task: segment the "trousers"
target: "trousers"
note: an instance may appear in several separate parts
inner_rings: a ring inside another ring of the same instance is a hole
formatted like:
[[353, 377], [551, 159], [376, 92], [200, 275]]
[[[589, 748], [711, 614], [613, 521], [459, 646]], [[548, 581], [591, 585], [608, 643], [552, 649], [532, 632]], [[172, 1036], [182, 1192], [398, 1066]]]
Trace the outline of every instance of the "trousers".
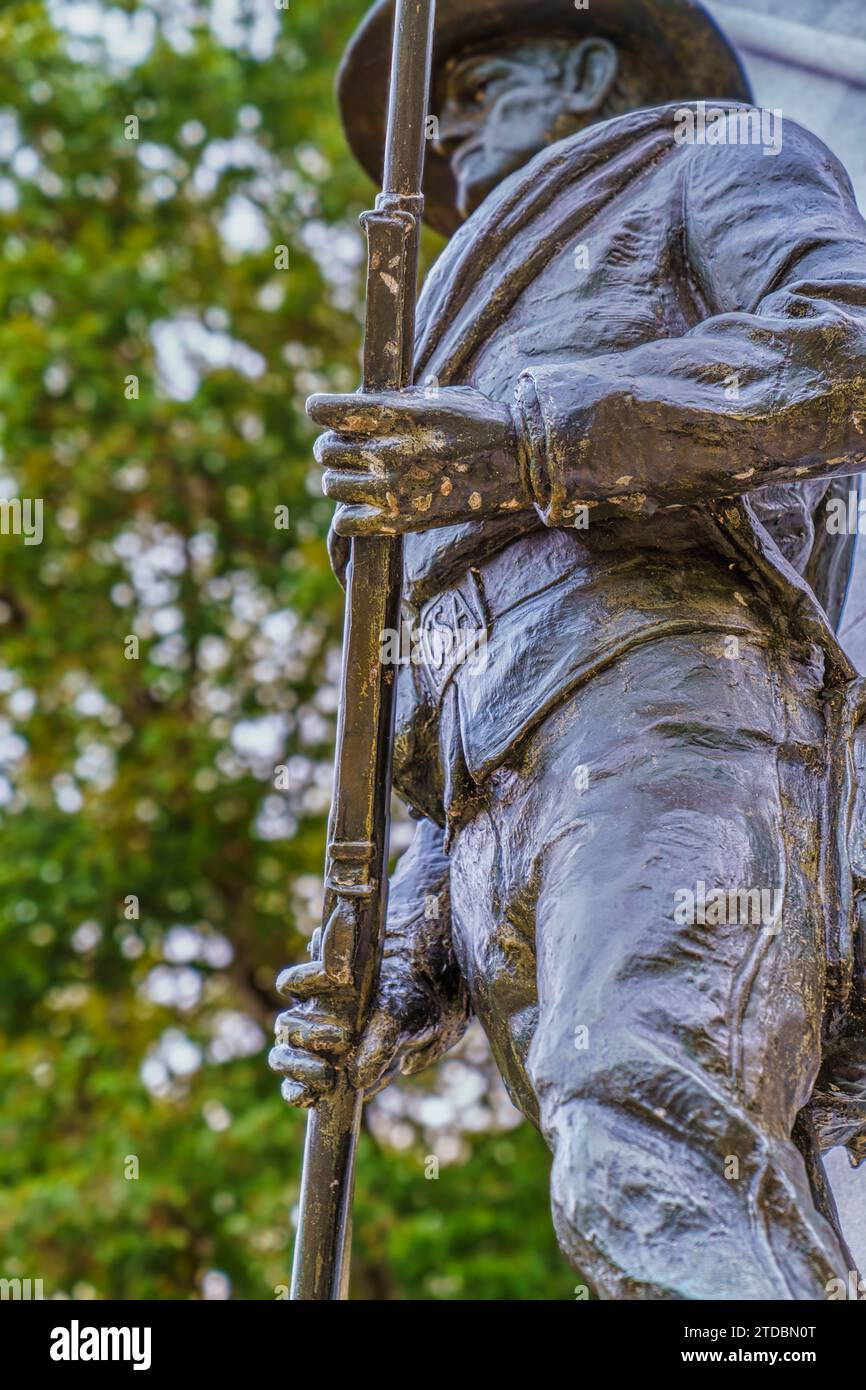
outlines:
[[450, 846], [452, 933], [461, 969], [513, 1100], [541, 1129], [552, 1152], [551, 1199], [560, 1248], [599, 1297], [608, 1299], [823, 1300], [830, 1279], [845, 1278], [851, 1262], [840, 1237], [818, 1209], [801, 1151], [791, 1136], [821, 1068], [827, 977], [825, 925], [835, 905], [828, 859], [828, 738], [822, 699], [823, 657], [818, 647], [694, 632], [652, 640], [629, 651], [568, 696], [488, 778]]

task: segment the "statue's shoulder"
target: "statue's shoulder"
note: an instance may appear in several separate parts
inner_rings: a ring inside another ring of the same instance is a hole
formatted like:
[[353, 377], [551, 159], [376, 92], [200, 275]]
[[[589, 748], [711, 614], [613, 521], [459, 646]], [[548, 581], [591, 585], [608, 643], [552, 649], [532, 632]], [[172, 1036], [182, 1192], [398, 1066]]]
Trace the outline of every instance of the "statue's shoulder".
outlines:
[[[500, 183], [453, 235], [429, 273], [419, 300], [416, 342], [418, 367], [454, 356], [440, 351], [443, 339], [452, 340], [456, 329], [476, 316], [479, 305], [498, 303], [502, 313], [549, 248], [570, 235], [578, 220], [609, 204], [641, 174], [664, 176], [665, 157], [673, 153], [673, 106], [633, 111], [591, 126], [548, 147]], [[428, 368], [441, 378], [435, 366]]]
[[690, 182], [705, 180], [712, 186], [732, 178], [741, 182], [743, 192], [755, 185], [755, 178], [762, 185], [769, 179], [776, 182], [810, 182], [816, 179], [842, 186], [850, 191], [850, 179], [841, 162], [820, 138], [779, 109], [739, 103], [698, 102], [681, 103], [672, 109], [675, 145], [688, 162]]

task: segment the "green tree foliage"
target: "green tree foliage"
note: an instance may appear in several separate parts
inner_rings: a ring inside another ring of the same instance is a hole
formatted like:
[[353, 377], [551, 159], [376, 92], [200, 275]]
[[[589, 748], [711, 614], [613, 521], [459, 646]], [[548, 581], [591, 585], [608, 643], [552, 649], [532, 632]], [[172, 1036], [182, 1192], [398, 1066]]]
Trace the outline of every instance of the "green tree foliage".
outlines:
[[[364, 7], [359, 0], [293, 0], [287, 10], [263, 0], [157, 0], [111, 4], [32, 0], [0, 9], [0, 496], [43, 500], [43, 542], [0, 534], [0, 934], [0, 1274], [43, 1277], [47, 1295], [188, 1298], [230, 1287], [233, 1297], [272, 1298], [287, 1279], [303, 1119], [283, 1106], [264, 1060], [276, 1000], [271, 980], [280, 965], [301, 957], [316, 916], [329, 783], [341, 601], [323, 546], [330, 508], [321, 497], [302, 402], [310, 390], [354, 388], [361, 312], [362, 246], [355, 219], [373, 193], [345, 150], [330, 89], [341, 48]], [[556, 1254], [547, 1211], [547, 1153], [527, 1126], [497, 1133], [486, 1061], [445, 1062], [478, 1096], [435, 1181], [424, 1174], [442, 1112], [442, 1067], [416, 1086], [414, 1119], [385, 1097], [362, 1141], [353, 1292], [371, 1298], [571, 1298], [574, 1279]]]

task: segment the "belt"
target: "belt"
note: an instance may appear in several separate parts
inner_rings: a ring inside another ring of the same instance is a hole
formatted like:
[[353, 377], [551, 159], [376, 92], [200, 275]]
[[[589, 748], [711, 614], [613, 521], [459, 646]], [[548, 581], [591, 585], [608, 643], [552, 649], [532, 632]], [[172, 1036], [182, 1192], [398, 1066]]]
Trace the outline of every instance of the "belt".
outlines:
[[438, 703], [451, 679], [460, 667], [471, 664], [472, 670], [484, 669], [487, 653], [487, 640], [494, 622], [544, 589], [554, 586], [583, 565], [589, 570], [585, 547], [570, 534], [553, 530], [516, 538], [491, 556], [475, 563], [453, 584], [416, 609], [405, 604], [414, 635], [413, 649], [418, 652], [419, 664], [430, 693]]

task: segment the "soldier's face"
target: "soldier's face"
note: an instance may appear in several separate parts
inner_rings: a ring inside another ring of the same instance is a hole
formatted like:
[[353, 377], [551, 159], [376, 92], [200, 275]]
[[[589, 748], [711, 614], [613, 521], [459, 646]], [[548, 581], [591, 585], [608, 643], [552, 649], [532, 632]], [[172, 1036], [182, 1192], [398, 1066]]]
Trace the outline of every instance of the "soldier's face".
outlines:
[[502, 179], [525, 163], [545, 147], [595, 121], [616, 80], [618, 65], [616, 49], [605, 39], [588, 39], [578, 44], [564, 39], [540, 39], [489, 47], [451, 61], [444, 70], [438, 91], [439, 117], [438, 152], [449, 158], [457, 189], [457, 206], [462, 217], [467, 217]]

